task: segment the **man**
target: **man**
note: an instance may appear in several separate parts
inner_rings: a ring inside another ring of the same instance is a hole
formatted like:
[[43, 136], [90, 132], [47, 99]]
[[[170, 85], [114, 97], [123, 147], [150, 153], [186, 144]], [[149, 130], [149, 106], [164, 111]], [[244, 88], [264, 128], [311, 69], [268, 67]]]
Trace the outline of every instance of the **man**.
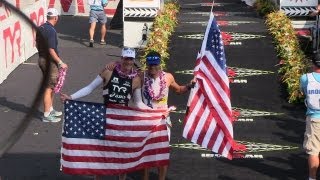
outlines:
[[[146, 72], [139, 73], [140, 78], [142, 81], [142, 99], [144, 103], [148, 106], [153, 109], [168, 109], [168, 100], [169, 88], [180, 94], [184, 93], [191, 89], [192, 83], [185, 86], [181, 86], [176, 83], [174, 78], [172, 74], [167, 72], [162, 71], [160, 64], [161, 62], [161, 56], [158, 52], [154, 51], [150, 51], [146, 57], [146, 62], [147, 68]], [[162, 166], [158, 168], [159, 174], [159, 180], [165, 180], [166, 175], [168, 166]], [[166, 118], [167, 123], [168, 137], [170, 140], [170, 132], [171, 124], [170, 117]], [[149, 170], [147, 167], [144, 171], [144, 175], [143, 180], [149, 180]], [[106, 65], [106, 69], [112, 70], [114, 67], [114, 63]]]
[[301, 91], [305, 96], [305, 103], [307, 107], [306, 118], [306, 130], [305, 132], [303, 146], [309, 156], [308, 158], [309, 174], [309, 180], [316, 180], [316, 177], [319, 166], [320, 139], [320, 55], [316, 54], [312, 59], [313, 65], [313, 72], [302, 75], [300, 79], [300, 87]]
[[107, 5], [107, 1], [109, 0], [88, 0], [88, 4], [90, 5], [89, 24], [90, 23], [89, 33], [90, 39], [89, 46], [92, 47], [93, 47], [94, 41], [94, 36], [96, 24], [98, 21], [101, 25], [101, 39], [100, 43], [101, 45], [105, 45], [106, 44], [105, 39], [106, 31], [107, 31], [106, 27], [107, 19], [106, 15], [104, 11], [104, 7]]
[[[141, 109], [150, 109], [142, 102], [141, 97], [141, 80], [137, 73], [133, 68], [135, 55], [135, 50], [130, 48], [124, 48], [122, 51], [122, 57], [120, 63], [116, 64], [116, 66], [113, 71], [109, 71], [108, 69], [104, 69], [89, 85], [81, 89], [75, 93], [70, 96], [62, 93], [61, 96], [62, 101], [65, 101], [66, 99], [70, 99], [74, 100], [85, 96], [89, 94], [100, 85], [103, 84], [103, 96], [105, 104], [117, 104], [127, 106], [132, 94], [133, 94], [135, 101], [135, 106]], [[119, 176], [119, 180], [125, 180], [126, 176], [125, 174]], [[101, 176], [96, 176], [96, 180], [100, 180]]]
[[[44, 74], [48, 73], [49, 77], [49, 81], [48, 81], [45, 89], [43, 98], [44, 114], [42, 120], [44, 122], [58, 122], [62, 119], [57, 116], [62, 116], [62, 112], [55, 111], [53, 108], [53, 104], [54, 94], [53, 89], [57, 83], [58, 71], [59, 68], [67, 68], [68, 66], [63, 62], [59, 56], [57, 35], [56, 31], [54, 27], [57, 23], [59, 18], [58, 15], [59, 15], [57, 10], [53, 8], [49, 8], [47, 14], [47, 22], [40, 26], [37, 31], [36, 40], [36, 44], [39, 54], [39, 61], [38, 59], [39, 66], [43, 73]], [[45, 65], [50, 62], [49, 66]], [[49, 67], [49, 69], [46, 68]]]
[[[192, 85], [191, 83], [185, 86], [181, 86], [176, 83], [174, 78], [172, 74], [167, 72], [162, 71], [160, 64], [161, 62], [161, 56], [157, 51], [152, 51], [147, 54], [146, 58], [147, 70], [143, 74], [142, 98], [144, 103], [153, 109], [159, 109], [168, 108], [168, 100], [169, 88], [180, 94], [184, 93], [191, 89]], [[165, 180], [166, 175], [168, 166], [158, 166], [159, 176], [158, 180]], [[171, 123], [169, 115], [167, 118], [167, 125], [168, 123], [167, 129], [169, 133], [168, 136], [170, 140], [170, 133]], [[146, 168], [144, 171], [144, 180], [149, 180], [149, 169]]]

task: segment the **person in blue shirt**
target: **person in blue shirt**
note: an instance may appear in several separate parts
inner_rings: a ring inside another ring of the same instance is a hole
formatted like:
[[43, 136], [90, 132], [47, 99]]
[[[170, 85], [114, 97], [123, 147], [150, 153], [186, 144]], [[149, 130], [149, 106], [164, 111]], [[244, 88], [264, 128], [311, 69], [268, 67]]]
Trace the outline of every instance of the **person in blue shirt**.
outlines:
[[104, 8], [107, 4], [108, 0], [88, 0], [88, 4], [90, 5], [90, 9], [89, 20], [90, 26], [89, 31], [90, 41], [89, 46], [92, 47], [93, 47], [94, 41], [94, 36], [96, 24], [98, 21], [101, 25], [101, 38], [100, 43], [101, 45], [105, 45], [106, 44], [105, 40], [105, 36], [107, 31], [106, 27], [107, 19], [106, 15], [104, 11]]
[[[44, 114], [42, 118], [42, 122], [58, 122], [62, 119], [57, 116], [62, 116], [62, 112], [56, 111], [53, 108], [53, 100], [54, 94], [53, 89], [57, 83], [58, 73], [58, 68], [67, 68], [68, 66], [61, 59], [59, 55], [58, 46], [58, 42], [57, 33], [54, 27], [57, 23], [59, 18], [58, 15], [59, 15], [58, 11], [54, 8], [49, 8], [47, 12], [47, 22], [42, 25], [37, 29], [36, 40], [36, 46], [38, 50], [39, 57], [38, 62], [40, 68], [45, 76], [48, 72], [49, 78], [45, 88], [43, 98]], [[47, 63], [50, 63], [49, 69], [47, 69]]]
[[310, 156], [308, 157], [309, 175], [309, 180], [316, 180], [316, 176], [319, 166], [320, 139], [320, 55], [316, 54], [312, 59], [313, 65], [313, 70], [311, 73], [303, 74], [300, 79], [300, 87], [301, 91], [305, 96], [305, 103], [307, 107], [306, 116], [306, 130], [305, 130], [303, 146], [306, 152]]

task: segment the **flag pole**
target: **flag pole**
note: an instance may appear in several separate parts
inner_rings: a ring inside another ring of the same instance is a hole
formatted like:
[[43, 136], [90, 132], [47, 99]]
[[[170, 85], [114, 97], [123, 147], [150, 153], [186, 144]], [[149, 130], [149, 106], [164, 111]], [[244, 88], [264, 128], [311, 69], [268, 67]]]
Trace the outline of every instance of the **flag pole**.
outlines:
[[212, 6], [210, 12], [211, 13], [212, 13], [214, 2], [214, 0], [212, 2]]

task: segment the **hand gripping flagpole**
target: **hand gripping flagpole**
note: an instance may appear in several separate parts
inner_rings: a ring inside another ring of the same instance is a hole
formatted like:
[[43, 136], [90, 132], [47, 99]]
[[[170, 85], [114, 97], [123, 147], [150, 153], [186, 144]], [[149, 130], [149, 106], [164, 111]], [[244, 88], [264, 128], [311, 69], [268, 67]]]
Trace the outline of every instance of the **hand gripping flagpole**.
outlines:
[[[2, 157], [4, 153], [6, 153], [20, 138], [23, 134], [30, 123], [35, 114], [38, 107], [43, 96], [47, 81], [49, 80], [49, 72], [47, 71], [44, 75], [39, 88], [36, 94], [36, 96], [32, 103], [30, 110], [27, 113], [23, 118], [16, 128], [10, 135], [10, 136], [0, 143], [0, 157]], [[26, 15], [14, 6], [5, 0], [0, 0], [0, 3], [14, 11], [16, 13], [24, 20], [33, 28], [37, 30], [38, 28]], [[46, 68], [50, 70], [50, 65], [49, 61], [46, 61]], [[48, 49], [47, 46], [48, 48], [47, 42], [43, 44], [40, 45], [44, 46], [44, 48]], [[46, 59], [49, 59], [49, 55], [48, 53]], [[39, 33], [40, 37], [41, 36], [43, 34]]]

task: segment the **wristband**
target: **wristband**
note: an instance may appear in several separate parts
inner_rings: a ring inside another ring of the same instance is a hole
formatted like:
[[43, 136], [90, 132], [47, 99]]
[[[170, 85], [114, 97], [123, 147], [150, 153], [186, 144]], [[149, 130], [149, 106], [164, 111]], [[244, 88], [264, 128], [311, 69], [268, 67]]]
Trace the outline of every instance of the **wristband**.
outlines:
[[61, 59], [58, 63], [58, 68], [59, 68], [64, 64], [62, 60]]

